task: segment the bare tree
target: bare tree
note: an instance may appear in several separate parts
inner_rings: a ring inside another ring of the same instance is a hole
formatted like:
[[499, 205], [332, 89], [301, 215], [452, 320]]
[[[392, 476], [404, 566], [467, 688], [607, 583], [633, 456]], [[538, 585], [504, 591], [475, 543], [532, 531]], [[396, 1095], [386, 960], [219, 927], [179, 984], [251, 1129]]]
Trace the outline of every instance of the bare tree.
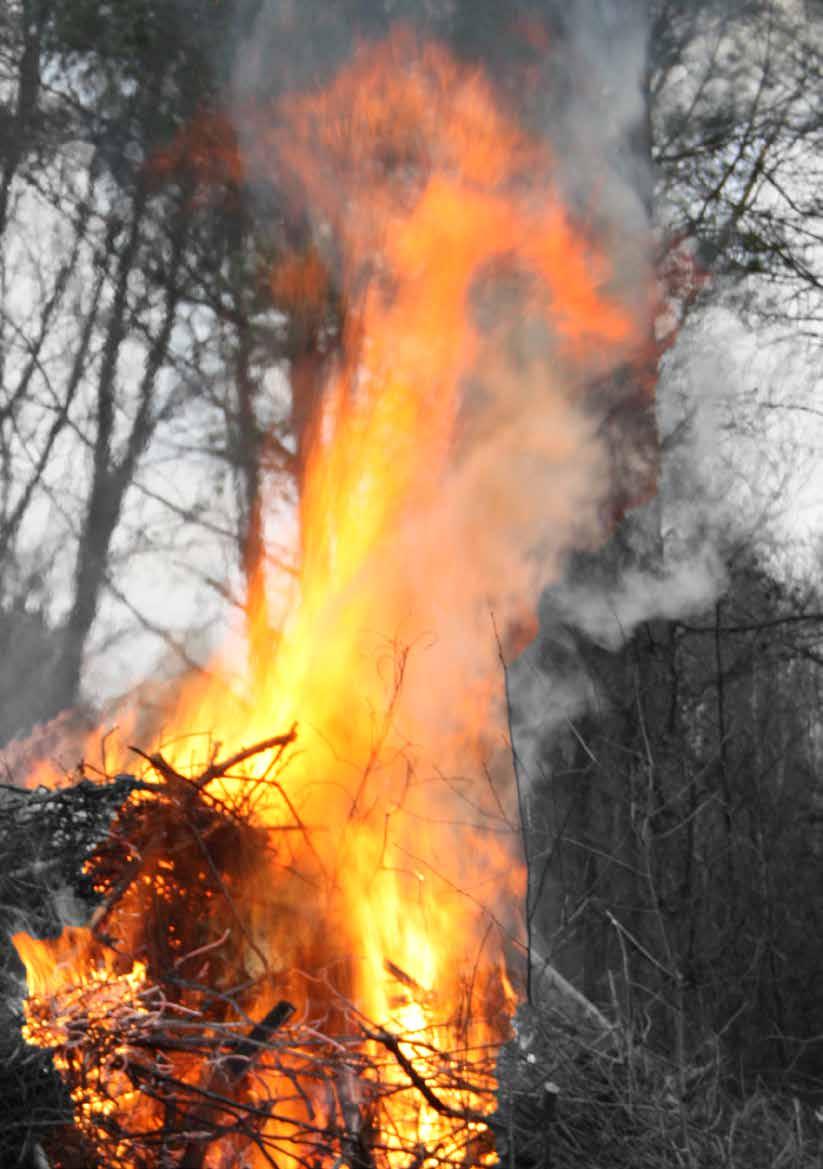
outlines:
[[[730, 5], [688, 0], [657, 0], [652, 4], [651, 53], [647, 87], [658, 188], [656, 194], [659, 221], [664, 231], [664, 253], [691, 240], [698, 268], [712, 273], [733, 302], [751, 315], [749, 319], [818, 340], [823, 309], [821, 263], [823, 232], [820, 171], [823, 154], [823, 120], [815, 97], [823, 64], [823, 30], [818, 9], [784, 0], [741, 0]], [[692, 301], [705, 286], [699, 279], [692, 286]]]

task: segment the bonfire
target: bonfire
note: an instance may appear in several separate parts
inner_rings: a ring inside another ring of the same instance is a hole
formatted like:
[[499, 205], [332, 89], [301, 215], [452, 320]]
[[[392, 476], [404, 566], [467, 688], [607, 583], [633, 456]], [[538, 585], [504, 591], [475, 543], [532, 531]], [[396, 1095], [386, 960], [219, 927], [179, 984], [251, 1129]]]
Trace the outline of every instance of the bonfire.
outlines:
[[[361, 50], [326, 90], [289, 97], [274, 111], [254, 111], [256, 138], [241, 166], [258, 177], [283, 169], [319, 225], [305, 280], [298, 256], [270, 275], [273, 293], [318, 286], [317, 265], [340, 286], [346, 307], [341, 356], [332, 364], [309, 429], [300, 499], [300, 570], [274, 644], [261, 633], [246, 680], [227, 653], [182, 688], [151, 739], [116, 763], [130, 778], [109, 827], [82, 856], [82, 881], [93, 891], [88, 922], [51, 939], [15, 935], [28, 978], [24, 1033], [29, 1046], [49, 1050], [71, 1098], [70, 1116], [42, 1142], [55, 1169], [260, 1169], [264, 1166], [418, 1169], [497, 1162], [497, 1059], [526, 986], [525, 867], [503, 689], [503, 659], [522, 637], [539, 586], [597, 510], [602, 469], [583, 390], [643, 342], [642, 322], [608, 290], [609, 267], [558, 198], [549, 152], [500, 107], [490, 83], [440, 48], [401, 34]], [[60, 779], [41, 767], [27, 781], [52, 787]], [[269, 631], [271, 615], [259, 613], [250, 628]], [[86, 776], [105, 787], [112, 766]], [[95, 731], [84, 753], [91, 760], [103, 732]], [[205, 167], [210, 181], [226, 151]], [[483, 439], [494, 432], [494, 462]], [[539, 1115], [550, 1113], [540, 1087]]]

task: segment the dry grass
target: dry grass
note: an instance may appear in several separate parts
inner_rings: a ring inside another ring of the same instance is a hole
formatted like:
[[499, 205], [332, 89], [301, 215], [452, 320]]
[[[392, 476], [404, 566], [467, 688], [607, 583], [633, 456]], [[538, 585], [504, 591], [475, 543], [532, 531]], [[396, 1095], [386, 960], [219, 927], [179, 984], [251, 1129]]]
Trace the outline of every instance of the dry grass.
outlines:
[[725, 1082], [719, 1062], [681, 1068], [639, 1046], [618, 1026], [605, 1033], [572, 1024], [559, 1011], [522, 1008], [518, 1015], [517, 1038], [504, 1049], [499, 1062], [500, 1103], [496, 1121], [501, 1169], [814, 1169], [823, 1167], [823, 1125], [812, 1108], [789, 1096], [782, 1096], [760, 1089], [742, 1099]]

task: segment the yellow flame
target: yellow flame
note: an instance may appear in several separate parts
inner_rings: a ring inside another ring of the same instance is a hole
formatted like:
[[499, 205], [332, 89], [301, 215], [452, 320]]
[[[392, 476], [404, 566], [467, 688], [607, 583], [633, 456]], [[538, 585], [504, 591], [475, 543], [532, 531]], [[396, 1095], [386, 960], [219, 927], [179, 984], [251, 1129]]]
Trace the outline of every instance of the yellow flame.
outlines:
[[[410, 1147], [425, 1150], [422, 1166], [457, 1159], [481, 1124], [458, 1125], [415, 1091], [409, 1069], [432, 1084], [447, 1108], [481, 1114], [493, 1105], [490, 1047], [506, 1036], [504, 1018], [515, 996], [503, 951], [511, 955], [524, 886], [500, 692], [502, 681], [487, 609], [515, 618], [533, 602], [531, 570], [511, 544], [551, 544], [538, 570], [547, 571], [568, 541], [598, 473], [590, 432], [574, 401], [579, 382], [615, 362], [639, 339], [631, 314], [606, 292], [606, 262], [576, 231], [553, 189], [551, 157], [500, 110], [483, 76], [404, 34], [362, 51], [325, 92], [288, 100], [258, 144], [257, 166], [285, 166], [340, 242], [347, 304], [344, 352], [323, 391], [300, 501], [302, 573], [275, 653], [268, 641], [254, 648], [261, 667], [243, 694], [218, 660], [207, 678], [189, 684], [167, 717], [161, 749], [182, 773], [198, 775], [218, 740], [224, 755], [298, 723], [301, 731], [287, 767], [274, 771], [271, 751], [248, 762], [216, 786], [228, 800], [253, 792], [253, 815], [269, 828], [277, 859], [248, 894], [247, 917], [271, 970], [324, 970], [360, 1016], [399, 1039], [404, 1063], [371, 1039], [380, 1082], [398, 1089], [381, 1103], [378, 1166], [405, 1166]], [[34, 1001], [88, 983], [98, 951], [80, 939], [47, 950], [18, 938]], [[291, 270], [271, 280], [274, 289], [309, 287], [315, 299], [327, 287], [313, 252], [310, 282]], [[475, 1089], [455, 1088], [437, 1051], [476, 1069]], [[133, 998], [146, 972], [138, 966], [114, 977], [115, 994]], [[57, 1024], [37, 1033], [29, 1015], [28, 1034], [37, 1043], [65, 1039]], [[509, 287], [514, 309], [498, 291]]]

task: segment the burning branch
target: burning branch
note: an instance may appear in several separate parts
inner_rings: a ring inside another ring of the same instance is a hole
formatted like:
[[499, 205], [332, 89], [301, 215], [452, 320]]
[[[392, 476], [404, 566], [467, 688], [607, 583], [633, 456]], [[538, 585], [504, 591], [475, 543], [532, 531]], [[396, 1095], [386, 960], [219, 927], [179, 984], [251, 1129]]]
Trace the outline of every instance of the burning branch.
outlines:
[[[290, 1019], [295, 1009], [291, 1003], [281, 999], [252, 1030], [247, 1037], [236, 1039], [230, 1044], [230, 1054], [223, 1060], [214, 1064], [202, 1090], [202, 1096], [209, 1098], [227, 1093], [233, 1098], [234, 1090], [249, 1072], [254, 1060], [260, 1057], [274, 1033]], [[200, 1135], [186, 1144], [179, 1163], [181, 1169], [201, 1169], [209, 1146], [219, 1131], [219, 1116], [213, 1110], [187, 1117], [186, 1124], [200, 1130]]]
[[198, 776], [193, 779], [186, 777], [178, 771], [158, 752], [148, 754], [135, 745], [129, 749], [145, 760], [175, 789], [183, 793], [200, 792], [209, 784], [215, 780], [226, 776], [237, 767], [259, 755], [269, 751], [276, 751], [274, 762], [278, 762], [285, 748], [294, 743], [297, 737], [297, 723], [285, 734], [271, 737], [239, 751], [223, 761], [212, 763]]
[[486, 1125], [487, 1119], [484, 1114], [460, 1107], [450, 1105], [438, 1097], [424, 1078], [417, 1072], [411, 1059], [403, 1052], [400, 1039], [382, 1028], [378, 1032], [364, 1031], [367, 1038], [383, 1046], [392, 1054], [412, 1085], [416, 1088], [426, 1102], [440, 1115], [462, 1121]]

